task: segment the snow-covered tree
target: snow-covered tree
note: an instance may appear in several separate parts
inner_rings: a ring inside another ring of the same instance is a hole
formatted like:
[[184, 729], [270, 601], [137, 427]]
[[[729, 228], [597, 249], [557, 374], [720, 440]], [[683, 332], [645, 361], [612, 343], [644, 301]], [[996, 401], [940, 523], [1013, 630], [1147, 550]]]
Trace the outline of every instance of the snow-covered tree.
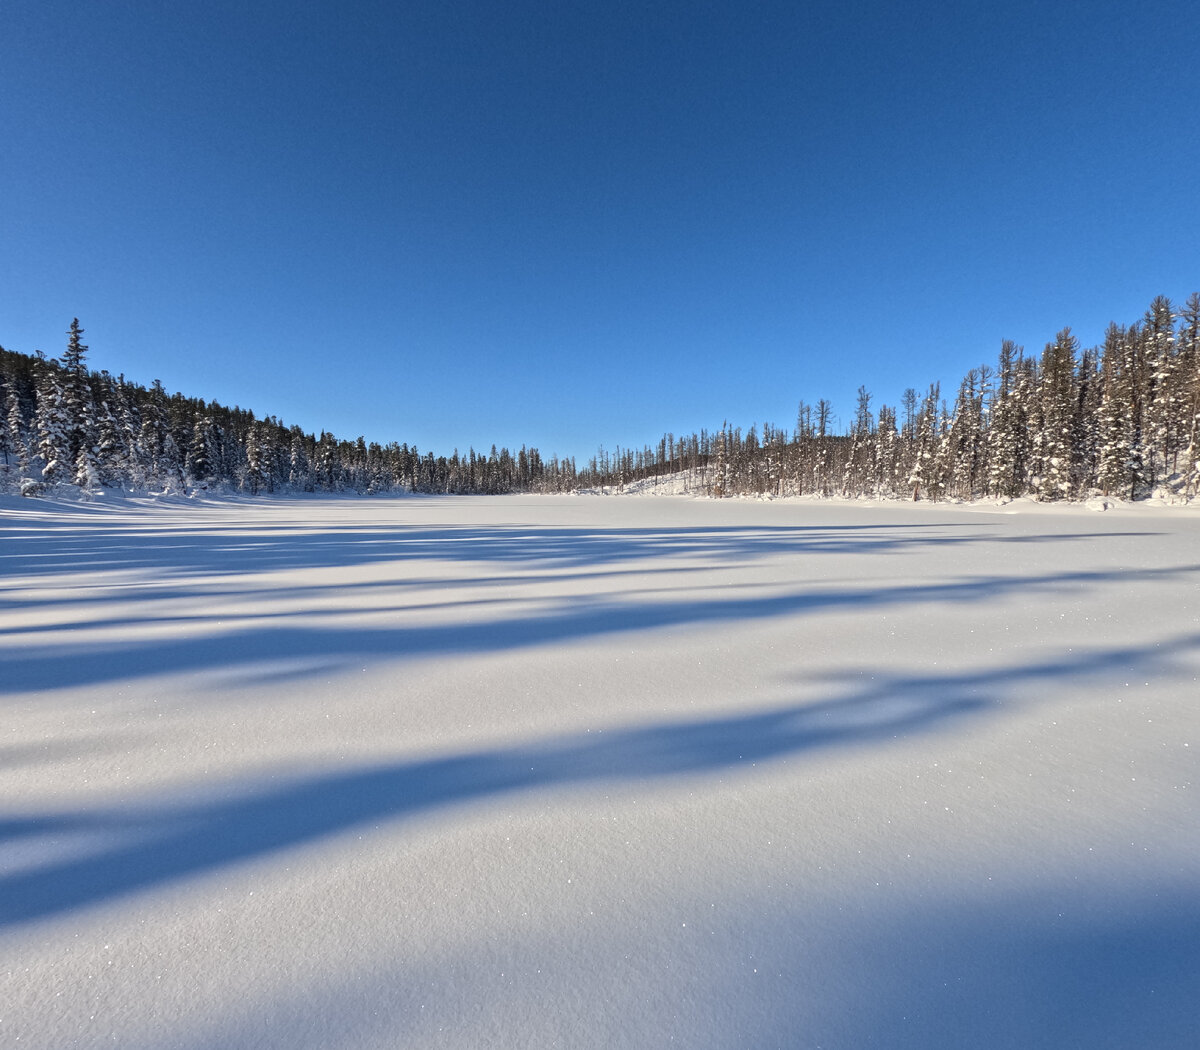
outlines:
[[220, 465], [219, 431], [213, 417], [208, 414], [198, 414], [194, 419], [191, 438], [185, 463], [186, 473], [192, 484], [206, 486], [215, 482]]
[[878, 421], [875, 431], [875, 450], [874, 457], [876, 473], [873, 486], [880, 495], [893, 496], [897, 494], [900, 488], [900, 437], [897, 430], [895, 409], [883, 404], [879, 410]]
[[1134, 408], [1134, 377], [1129, 369], [1130, 355], [1127, 330], [1112, 323], [1107, 329], [1101, 360], [1101, 393], [1096, 424], [1098, 458], [1097, 467], [1097, 485], [1105, 495], [1131, 496], [1138, 480], [1133, 445], [1135, 429], [1133, 416]]
[[712, 486], [711, 493], [714, 497], [721, 498], [732, 494], [732, 470], [730, 446], [731, 440], [727, 421], [725, 421], [717, 438], [715, 474]]
[[10, 464], [10, 457], [13, 451], [13, 444], [9, 429], [6, 422], [9, 412], [9, 401], [8, 386], [4, 379], [3, 375], [0, 375], [0, 462], [6, 475]]
[[874, 417], [870, 406], [871, 396], [865, 386], [860, 386], [857, 393], [856, 414], [851, 429], [851, 446], [843, 472], [842, 491], [844, 496], [858, 496], [867, 494], [872, 487], [875, 476], [875, 462], [876, 444], [874, 430]]
[[1144, 395], [1144, 442], [1148, 453], [1147, 464], [1150, 485], [1155, 485], [1167, 479], [1176, 468], [1178, 452], [1182, 445], [1180, 429], [1182, 400], [1176, 400], [1175, 312], [1170, 300], [1159, 295], [1152, 302], [1143, 319], [1140, 357]]
[[261, 492], [271, 490], [271, 474], [269, 465], [270, 447], [269, 435], [263, 426], [256, 422], [251, 424], [246, 434], [245, 451], [245, 466], [242, 487], [256, 495]]
[[1185, 494], [1194, 498], [1200, 491], [1200, 293], [1192, 293], [1182, 310], [1178, 341], [1179, 349], [1179, 388], [1181, 392], [1181, 431], [1186, 434], [1186, 443], [1182, 456]]
[[940, 384], [934, 383], [929, 388], [913, 426], [911, 466], [907, 483], [912, 490], [912, 500], [919, 500], [923, 491], [929, 498], [938, 499], [941, 493], [941, 482], [936, 473], [936, 457], [939, 441], [939, 425], [938, 404], [940, 397]]
[[984, 403], [991, 372], [986, 367], [969, 371], [960, 386], [952, 414], [940, 437], [933, 473], [934, 482], [939, 492], [965, 499], [973, 498], [983, 471], [985, 437], [984, 426]]
[[73, 475], [73, 465], [70, 458], [68, 442], [67, 420], [63, 405], [63, 393], [58, 369], [52, 362], [43, 362], [38, 379], [36, 420], [37, 436], [37, 453], [42, 463], [41, 476], [43, 484], [50, 487], [69, 481]]
[[288, 483], [293, 489], [305, 491], [312, 491], [312, 482], [310, 476], [310, 470], [305, 438], [299, 427], [292, 427], [291, 432], [291, 438], [289, 448], [289, 466]]
[[1033, 485], [1036, 496], [1043, 500], [1055, 500], [1068, 497], [1072, 490], [1075, 420], [1075, 366], [1078, 341], [1066, 327], [1058, 333], [1054, 342], [1046, 345], [1039, 367], [1033, 438]]
[[30, 473], [30, 452], [19, 399], [16, 390], [11, 390], [5, 418], [0, 424], [5, 430], [8, 437], [11, 453], [15, 456], [18, 478], [26, 478]]

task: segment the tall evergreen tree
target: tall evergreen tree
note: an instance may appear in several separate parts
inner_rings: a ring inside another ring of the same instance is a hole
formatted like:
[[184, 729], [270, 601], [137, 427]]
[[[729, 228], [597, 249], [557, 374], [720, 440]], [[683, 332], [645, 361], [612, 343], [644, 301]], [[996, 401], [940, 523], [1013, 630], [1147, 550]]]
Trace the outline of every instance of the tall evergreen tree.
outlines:
[[62, 359], [60, 380], [62, 415], [61, 423], [65, 440], [65, 455], [74, 466], [74, 482], [87, 492], [92, 492], [98, 483], [96, 448], [99, 439], [96, 425], [93, 401], [85, 363], [88, 347], [81, 342], [83, 330], [75, 317], [68, 331], [68, 344]]
[[1186, 433], [1186, 443], [1183, 455], [1184, 489], [1186, 495], [1194, 498], [1200, 490], [1200, 293], [1191, 293], [1181, 313], [1179, 335], [1179, 385], [1181, 392], [1181, 432]]
[[936, 383], [930, 385], [914, 424], [913, 450], [907, 483], [911, 488], [914, 502], [920, 498], [922, 491], [933, 500], [940, 497], [941, 485], [936, 473], [936, 454], [939, 442], [939, 428], [938, 405], [940, 394], [940, 384]]
[[20, 402], [14, 389], [9, 399], [5, 420], [0, 423], [5, 428], [9, 441], [9, 447], [15, 455], [18, 479], [28, 478], [30, 471], [30, 452]]
[[97, 434], [96, 457], [100, 484], [106, 486], [119, 485], [124, 480], [126, 465], [126, 451], [122, 438], [120, 425], [112, 406], [115, 390], [115, 384], [108, 372], [103, 372], [98, 376], [93, 376], [92, 400], [96, 407], [96, 430]]
[[878, 421], [875, 432], [876, 448], [874, 457], [876, 466], [876, 476], [874, 480], [874, 487], [879, 495], [892, 496], [897, 494], [900, 487], [900, 437], [897, 430], [895, 409], [883, 404], [879, 410]]
[[10, 464], [10, 456], [13, 450], [13, 445], [9, 429], [6, 422], [9, 414], [9, 401], [8, 387], [3, 375], [0, 375], [0, 461], [7, 475]]
[[288, 483], [294, 489], [304, 491], [312, 491], [312, 485], [309, 472], [309, 461], [305, 445], [304, 436], [299, 427], [293, 427], [291, 431], [291, 438], [289, 450], [289, 470]]
[[241, 486], [253, 495], [270, 490], [270, 474], [268, 462], [268, 450], [263, 428], [257, 423], [252, 422], [247, 431], [245, 445], [245, 470]]
[[842, 492], [846, 496], [856, 496], [866, 494], [874, 477], [876, 444], [874, 433], [874, 417], [870, 406], [871, 396], [865, 386], [859, 386], [857, 394], [856, 414], [851, 429], [851, 446], [843, 474]]
[[215, 481], [220, 462], [217, 429], [214, 419], [208, 414], [196, 415], [193, 425], [193, 431], [185, 463], [185, 470], [192, 483], [206, 487]]
[[1104, 495], [1126, 495], [1132, 491], [1136, 480], [1133, 453], [1133, 408], [1134, 404], [1133, 379], [1128, 367], [1130, 357], [1127, 345], [1127, 330], [1113, 323], [1107, 328], [1100, 364], [1100, 381], [1101, 391], [1096, 422], [1097, 464], [1097, 485]]
[[1057, 334], [1055, 341], [1047, 345], [1041, 359], [1035, 404], [1037, 412], [1033, 437], [1033, 464], [1035, 493], [1041, 500], [1055, 500], [1068, 497], [1072, 490], [1076, 400], [1075, 369], [1078, 341], [1066, 327]]
[[1142, 359], [1144, 371], [1144, 398], [1145, 444], [1149, 454], [1147, 466], [1151, 486], [1167, 480], [1176, 468], [1181, 435], [1179, 429], [1181, 402], [1176, 400], [1175, 312], [1170, 300], [1159, 295], [1152, 302], [1145, 315], [1142, 328]]
[[73, 473], [73, 466], [70, 459], [62, 389], [58, 369], [52, 362], [43, 362], [38, 379], [37, 394], [37, 453], [42, 462], [41, 477], [46, 486], [53, 487], [70, 479]]

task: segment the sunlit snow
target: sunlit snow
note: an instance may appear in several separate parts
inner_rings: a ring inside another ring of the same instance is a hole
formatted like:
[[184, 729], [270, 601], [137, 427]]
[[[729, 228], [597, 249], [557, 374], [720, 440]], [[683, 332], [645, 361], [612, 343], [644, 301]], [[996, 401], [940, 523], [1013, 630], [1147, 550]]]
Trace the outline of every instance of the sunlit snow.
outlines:
[[1195, 1048], [1200, 1041], [1200, 820], [1195, 776], [1200, 718], [1200, 514], [1189, 508], [922, 504], [530, 496], [482, 498], [51, 501], [0, 499], [0, 1045], [16, 1047], [228, 1048], [579, 1047]]

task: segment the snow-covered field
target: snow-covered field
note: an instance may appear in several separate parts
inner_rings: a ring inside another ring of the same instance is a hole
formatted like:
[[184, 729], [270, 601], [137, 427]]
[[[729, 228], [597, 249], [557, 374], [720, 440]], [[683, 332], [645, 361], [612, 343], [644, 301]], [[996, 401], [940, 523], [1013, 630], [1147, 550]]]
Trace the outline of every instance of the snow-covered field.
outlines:
[[577, 497], [59, 503], [5, 498], [0, 510], [0, 1039], [3, 1047], [241, 1048], [543, 1047], [1120, 1048], [1200, 1047], [1200, 512], [1162, 508], [1002, 507]]

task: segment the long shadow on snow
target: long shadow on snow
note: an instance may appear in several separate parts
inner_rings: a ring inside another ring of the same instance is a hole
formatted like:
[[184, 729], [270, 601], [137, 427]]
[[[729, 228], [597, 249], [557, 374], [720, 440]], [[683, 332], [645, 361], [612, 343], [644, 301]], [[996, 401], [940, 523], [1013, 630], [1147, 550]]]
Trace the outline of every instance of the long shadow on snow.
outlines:
[[97, 832], [117, 838], [119, 843], [0, 878], [0, 926], [36, 920], [312, 842], [360, 826], [394, 820], [442, 807], [516, 792], [707, 773], [836, 746], [863, 745], [932, 730], [954, 718], [995, 709], [1011, 687], [1030, 682], [1052, 684], [1120, 671], [1160, 674], [1171, 668], [1172, 660], [1200, 649], [1200, 633], [1141, 647], [1076, 653], [1035, 664], [942, 675], [882, 675], [850, 686], [836, 699], [739, 716], [653, 725], [436, 759], [390, 763], [306, 778], [209, 804], [133, 813], [124, 810], [30, 815], [8, 821], [4, 828], [11, 837]]
[[1083, 589], [1108, 583], [1168, 579], [1200, 573], [1200, 564], [1137, 570], [1076, 571], [1027, 576], [986, 576], [941, 583], [853, 589], [847, 587], [706, 600], [636, 601], [578, 597], [548, 601], [545, 612], [448, 624], [399, 624], [393, 627], [338, 627], [328, 620], [313, 628], [280, 623], [299, 614], [287, 613], [251, 618], [250, 624], [216, 635], [182, 639], [49, 645], [0, 653], [0, 692], [42, 691], [161, 674], [295, 662], [298, 676], [306, 665], [324, 672], [339, 662], [495, 652], [602, 637], [615, 634], [728, 621], [742, 621], [813, 614], [842, 609], [864, 610], [922, 603], [974, 603], [1049, 590]]
[[653, 528], [596, 528], [521, 526], [452, 527], [345, 525], [319, 531], [303, 523], [200, 523], [177, 527], [149, 524], [143, 528], [97, 522], [86, 526], [48, 524], [42, 529], [0, 520], [0, 579], [6, 576], [47, 576], [102, 571], [153, 571], [165, 578], [251, 573], [303, 568], [344, 568], [374, 563], [420, 559], [474, 563], [483, 562], [538, 563], [548, 567], [604, 565], [671, 556], [739, 561], [783, 553], [897, 553], [937, 545], [989, 542], [1028, 543], [1155, 535], [1147, 532], [1008, 535], [990, 530], [983, 522], [885, 523], [794, 526], [696, 526]]
[[113, 604], [128, 605], [136, 603], [145, 610], [142, 616], [126, 619], [89, 616], [85, 619], [4, 628], [6, 633], [31, 633], [146, 622], [163, 622], [167, 617], [155, 613], [156, 603], [200, 598], [206, 601], [246, 598], [298, 603], [308, 599], [318, 599], [334, 590], [341, 596], [353, 594], [369, 599], [371, 592], [439, 591], [452, 593], [464, 589], [509, 589], [522, 586], [634, 578], [684, 576], [710, 570], [705, 565], [661, 565], [649, 569], [641, 567], [580, 571], [547, 571], [518, 574], [484, 574], [455, 577], [430, 576], [360, 580], [264, 587], [261, 579], [233, 574], [221, 577], [219, 582], [193, 586], [166, 586], [149, 581], [137, 584], [104, 582], [86, 583], [86, 577], [67, 577], [55, 593], [39, 592], [37, 597], [15, 598], [6, 596], [0, 585], [0, 613], [26, 609], [59, 609], [84, 605], [91, 614], [100, 606]]

